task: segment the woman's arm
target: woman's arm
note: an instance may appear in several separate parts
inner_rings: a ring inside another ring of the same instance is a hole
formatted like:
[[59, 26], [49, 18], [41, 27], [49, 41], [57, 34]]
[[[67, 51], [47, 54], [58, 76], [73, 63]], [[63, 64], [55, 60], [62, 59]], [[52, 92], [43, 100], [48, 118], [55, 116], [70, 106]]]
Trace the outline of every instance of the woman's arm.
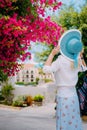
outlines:
[[58, 58], [56, 61], [52, 62], [54, 57], [59, 51], [60, 47], [58, 45], [57, 47], [53, 49], [48, 58], [46, 62], [45, 63], [44, 67], [43, 68], [43, 72], [47, 73], [51, 73], [56, 71], [58, 69], [59, 65]]
[[60, 49], [60, 47], [58, 46], [54, 48], [50, 54], [46, 62], [45, 61], [45, 65], [50, 66], [52, 62], [55, 55], [58, 54], [58, 53]]

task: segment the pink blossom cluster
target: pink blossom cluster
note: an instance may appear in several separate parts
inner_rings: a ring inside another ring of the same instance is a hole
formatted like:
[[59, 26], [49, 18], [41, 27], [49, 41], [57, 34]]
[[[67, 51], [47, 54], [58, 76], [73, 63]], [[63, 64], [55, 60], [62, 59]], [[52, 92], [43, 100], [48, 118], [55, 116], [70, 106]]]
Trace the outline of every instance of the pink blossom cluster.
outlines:
[[62, 2], [60, 2], [57, 0], [31, 0], [32, 4], [36, 7], [37, 11], [37, 13], [42, 15], [42, 16], [46, 15], [43, 13], [45, 12], [45, 8], [50, 6], [50, 8], [51, 6], [53, 11], [54, 11], [59, 8], [62, 4]]
[[[3, 68], [4, 72], [8, 71], [10, 73], [11, 70], [11, 73], [14, 72], [14, 71], [16, 68], [18, 64], [17, 63], [17, 59], [20, 58], [23, 60], [25, 59], [27, 55], [30, 55], [29, 51], [28, 53], [25, 53], [25, 51], [27, 48], [26, 38], [25, 36], [27, 31], [27, 29], [23, 24], [21, 20], [17, 20], [15, 14], [14, 17], [2, 17], [0, 20], [0, 31], [1, 29], [0, 34], [0, 68]], [[29, 46], [29, 43], [28, 44]]]
[[59, 25], [57, 24], [56, 23], [51, 21], [49, 16], [48, 18], [47, 16], [47, 18], [43, 20], [39, 18], [37, 19], [33, 22], [31, 23], [33, 24], [30, 23], [28, 19], [27, 18], [26, 24], [27, 26], [28, 32], [26, 36], [28, 40], [32, 41], [36, 42], [34, 41], [44, 42], [48, 44], [53, 44], [55, 47], [58, 43], [58, 40], [63, 32], [63, 30], [61, 26], [57, 26]]
[[[44, 19], [40, 18], [39, 15], [40, 14], [44, 15], [45, 7], [50, 6], [54, 8], [52, 9], [55, 9], [61, 5], [61, 2], [57, 2], [57, 0], [31, 0], [32, 4], [38, 13], [37, 12], [37, 17], [36, 17], [31, 13], [32, 12], [31, 8], [29, 8], [26, 10], [30, 12], [26, 17], [19, 16], [15, 14], [15, 10], [13, 16], [4, 16], [1, 18], [0, 19], [0, 70], [1, 68], [4, 72], [9, 74], [10, 75], [15, 73], [15, 71], [18, 71], [18, 67], [19, 65], [17, 61], [18, 59], [25, 60], [27, 56], [28, 57], [31, 58], [31, 54], [28, 52], [26, 52], [26, 51], [30, 45], [31, 40], [32, 41], [37, 42], [35, 41], [44, 42], [48, 44], [53, 44], [55, 47], [58, 43], [58, 41], [63, 31], [62, 27], [57, 25], [56, 23], [51, 21], [50, 17], [48, 17]], [[0, 8], [7, 8], [7, 10], [12, 9], [14, 9], [12, 5], [12, 2], [16, 2], [18, 0], [0, 0]], [[35, 5], [36, 3], [36, 7]]]

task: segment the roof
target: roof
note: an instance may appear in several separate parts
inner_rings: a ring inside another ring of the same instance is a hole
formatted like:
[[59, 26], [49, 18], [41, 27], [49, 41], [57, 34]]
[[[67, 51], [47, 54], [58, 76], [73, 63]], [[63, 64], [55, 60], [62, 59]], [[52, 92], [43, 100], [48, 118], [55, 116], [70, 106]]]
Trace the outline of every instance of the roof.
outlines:
[[23, 69], [27, 69], [35, 67], [34, 66], [34, 64], [29, 64], [31, 63], [27, 64], [22, 64], [23, 68]]

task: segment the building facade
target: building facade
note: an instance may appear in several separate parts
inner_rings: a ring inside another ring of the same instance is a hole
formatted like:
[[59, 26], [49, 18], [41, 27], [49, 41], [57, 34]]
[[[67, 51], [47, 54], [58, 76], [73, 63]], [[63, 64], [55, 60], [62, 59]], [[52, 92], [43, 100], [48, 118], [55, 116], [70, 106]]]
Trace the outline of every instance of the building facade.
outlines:
[[46, 79], [53, 80], [53, 78], [52, 74], [49, 73], [49, 74], [42, 73], [44, 72], [40, 69], [42, 68], [36, 68], [34, 64], [22, 64], [22, 68], [20, 70], [16, 75], [16, 82], [24, 82], [25, 83], [36, 82], [36, 79], [39, 79], [39, 82], [44, 82], [45, 80]]

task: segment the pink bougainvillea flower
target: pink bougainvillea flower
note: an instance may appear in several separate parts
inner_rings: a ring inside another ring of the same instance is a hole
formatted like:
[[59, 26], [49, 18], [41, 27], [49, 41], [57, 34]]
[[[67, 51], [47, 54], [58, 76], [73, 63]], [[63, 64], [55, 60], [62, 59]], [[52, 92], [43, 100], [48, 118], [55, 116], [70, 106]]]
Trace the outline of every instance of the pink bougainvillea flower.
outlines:
[[[58, 41], [63, 31], [62, 27], [55, 23], [56, 22], [51, 21], [50, 17], [44, 18], [44, 19], [40, 17], [40, 15], [44, 16], [45, 14], [45, 8], [49, 6], [55, 11], [57, 9], [61, 6], [61, 2], [60, 2], [57, 0], [30, 0], [32, 5], [32, 6], [36, 12], [36, 15], [34, 15], [31, 7], [29, 7], [25, 10], [29, 13], [27, 15], [23, 16], [19, 16], [17, 11], [18, 7], [16, 7], [16, 2], [19, 0], [0, 0], [0, 9], [2, 10], [0, 13], [3, 12], [4, 12], [5, 15], [2, 14], [2, 16], [0, 19], [0, 69], [9, 75], [15, 74], [19, 69], [18, 59], [25, 60], [27, 56], [28, 57], [31, 58], [31, 55], [27, 50], [30, 45], [31, 40], [32, 41], [37, 42], [35, 41], [44, 42], [48, 44], [53, 44], [55, 47], [58, 43]], [[15, 12], [13, 14], [9, 15], [9, 11], [11, 12]]]

